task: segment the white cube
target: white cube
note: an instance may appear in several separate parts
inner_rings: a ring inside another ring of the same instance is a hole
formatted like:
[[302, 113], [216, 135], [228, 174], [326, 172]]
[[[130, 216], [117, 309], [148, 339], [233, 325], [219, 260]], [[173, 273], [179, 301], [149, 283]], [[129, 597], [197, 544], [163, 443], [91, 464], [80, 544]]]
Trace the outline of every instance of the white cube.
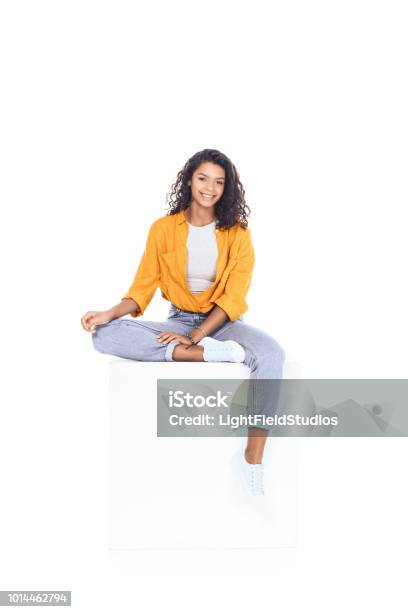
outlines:
[[[157, 379], [249, 379], [249, 368], [243, 364], [199, 362], [146, 362], [117, 358], [109, 362], [110, 384], [110, 548], [114, 550], [188, 548], [246, 548], [295, 546], [297, 535], [297, 487], [299, 444], [298, 438], [268, 438], [264, 454], [266, 495], [264, 500], [246, 494], [231, 468], [229, 460], [237, 449], [245, 449], [246, 437], [157, 437]], [[284, 372], [284, 378], [296, 378], [301, 370], [296, 362], [286, 362]]]

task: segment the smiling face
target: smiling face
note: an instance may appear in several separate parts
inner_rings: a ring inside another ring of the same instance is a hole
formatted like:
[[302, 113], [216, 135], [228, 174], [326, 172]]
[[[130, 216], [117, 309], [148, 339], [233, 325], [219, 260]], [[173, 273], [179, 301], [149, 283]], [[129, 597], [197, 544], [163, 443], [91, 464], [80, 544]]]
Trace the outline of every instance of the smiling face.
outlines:
[[206, 208], [210, 208], [214, 206], [216, 202], [220, 200], [224, 191], [225, 175], [225, 171], [223, 167], [211, 162], [202, 162], [194, 172], [191, 179], [187, 184], [191, 187], [192, 199], [197, 204]]

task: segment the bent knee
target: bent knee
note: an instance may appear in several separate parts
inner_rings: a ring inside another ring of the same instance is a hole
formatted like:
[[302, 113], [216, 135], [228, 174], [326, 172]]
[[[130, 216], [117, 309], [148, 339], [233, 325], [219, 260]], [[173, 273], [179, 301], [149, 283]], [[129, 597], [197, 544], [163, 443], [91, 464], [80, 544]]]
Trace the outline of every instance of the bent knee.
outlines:
[[104, 334], [102, 330], [96, 329], [91, 335], [92, 339], [92, 343], [95, 350], [99, 352], [105, 352], [104, 348], [105, 346], [106, 339], [104, 338]]
[[118, 321], [113, 321], [100, 325], [95, 326], [95, 330], [92, 334], [92, 342], [95, 349], [99, 352], [105, 353], [109, 353], [110, 344], [114, 336], [115, 332], [118, 328]]

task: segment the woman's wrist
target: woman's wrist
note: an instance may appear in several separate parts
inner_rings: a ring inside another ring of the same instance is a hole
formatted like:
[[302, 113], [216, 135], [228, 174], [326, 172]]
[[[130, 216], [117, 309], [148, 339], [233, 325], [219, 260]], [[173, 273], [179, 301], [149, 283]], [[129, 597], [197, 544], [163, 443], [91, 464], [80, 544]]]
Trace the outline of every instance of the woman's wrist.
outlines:
[[104, 314], [109, 322], [116, 318], [118, 318], [118, 313], [117, 315], [113, 307], [110, 309], [106, 310], [105, 309]]
[[111, 320], [125, 316], [132, 313], [139, 313], [140, 309], [139, 305], [131, 298], [123, 298], [120, 302], [105, 312], [110, 316]]
[[203, 331], [201, 327], [195, 327], [190, 334], [190, 338], [192, 338], [194, 342], [198, 342], [207, 335], [204, 330]]

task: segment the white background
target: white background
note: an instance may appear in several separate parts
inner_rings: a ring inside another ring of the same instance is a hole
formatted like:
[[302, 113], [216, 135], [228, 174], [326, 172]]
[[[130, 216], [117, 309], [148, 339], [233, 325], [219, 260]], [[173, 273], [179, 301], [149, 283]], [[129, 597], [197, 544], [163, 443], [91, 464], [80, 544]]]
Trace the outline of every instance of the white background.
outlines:
[[[302, 2], [190, 2], [177, 0], [154, 2], [13, 2], [0, 3], [2, 324], [0, 589], [72, 589], [75, 610], [206, 609], [212, 604], [233, 609], [325, 610], [406, 609], [405, 554], [407, 544], [406, 439], [303, 439], [298, 550], [213, 552], [113, 553], [108, 550], [107, 480], [108, 448], [107, 361], [92, 349], [91, 337], [80, 327], [80, 317], [89, 309], [105, 309], [118, 302], [134, 277], [150, 222], [166, 213], [165, 196], [188, 157], [202, 148], [218, 148], [233, 159], [245, 187], [256, 252], [256, 267], [245, 321], [267, 330], [302, 367], [303, 377], [402, 378], [407, 377], [406, 210], [407, 204], [407, 19], [405, 2], [320, 1]], [[169, 306], [157, 292], [145, 318], [165, 318]]]

